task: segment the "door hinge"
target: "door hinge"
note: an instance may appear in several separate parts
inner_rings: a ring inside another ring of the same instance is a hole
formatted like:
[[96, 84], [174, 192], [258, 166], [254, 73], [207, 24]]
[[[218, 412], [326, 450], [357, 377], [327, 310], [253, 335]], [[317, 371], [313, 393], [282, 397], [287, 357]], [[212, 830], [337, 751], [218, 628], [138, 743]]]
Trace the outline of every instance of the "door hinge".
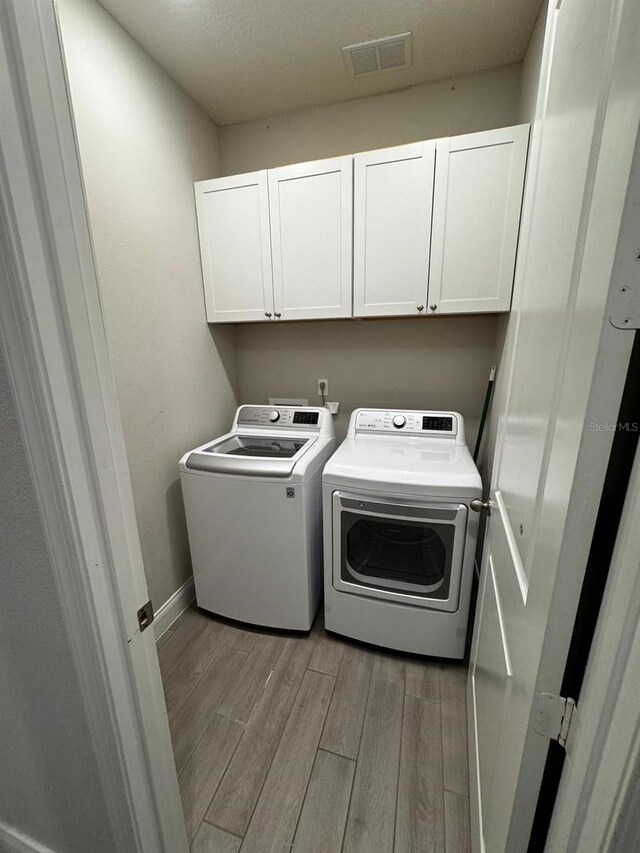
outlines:
[[625, 260], [628, 261], [625, 278], [616, 288], [611, 297], [609, 322], [618, 329], [635, 330], [640, 329], [640, 269], [640, 249], [636, 248], [632, 255], [628, 254]]
[[577, 708], [575, 700], [547, 693], [541, 693], [536, 697], [534, 705], [534, 712], [533, 727], [536, 732], [557, 742], [565, 748], [570, 730]]
[[143, 632], [153, 623], [155, 616], [151, 600], [150, 600], [137, 610], [137, 615], [140, 631]]

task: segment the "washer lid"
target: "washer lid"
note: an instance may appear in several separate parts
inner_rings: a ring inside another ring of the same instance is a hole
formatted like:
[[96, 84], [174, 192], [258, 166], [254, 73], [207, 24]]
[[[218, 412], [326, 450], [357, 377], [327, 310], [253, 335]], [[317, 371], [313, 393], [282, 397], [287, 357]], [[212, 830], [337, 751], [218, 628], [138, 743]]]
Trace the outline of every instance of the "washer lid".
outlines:
[[187, 456], [185, 464], [188, 469], [248, 476], [275, 477], [289, 477], [300, 459], [318, 440], [313, 437], [278, 434], [273, 435], [232, 433], [196, 449]]
[[286, 435], [271, 436], [235, 434], [226, 440], [212, 445], [203, 449], [203, 453], [216, 453], [225, 455], [249, 457], [289, 459], [295, 456], [302, 447], [310, 440], [306, 438], [287, 437]]
[[388, 491], [420, 495], [445, 495], [461, 497], [478, 497], [483, 490], [480, 476], [467, 447], [451, 442], [439, 442], [405, 436], [401, 439], [376, 436], [358, 438], [347, 438], [328, 462], [324, 470], [323, 481], [336, 485], [366, 488], [376, 491]]

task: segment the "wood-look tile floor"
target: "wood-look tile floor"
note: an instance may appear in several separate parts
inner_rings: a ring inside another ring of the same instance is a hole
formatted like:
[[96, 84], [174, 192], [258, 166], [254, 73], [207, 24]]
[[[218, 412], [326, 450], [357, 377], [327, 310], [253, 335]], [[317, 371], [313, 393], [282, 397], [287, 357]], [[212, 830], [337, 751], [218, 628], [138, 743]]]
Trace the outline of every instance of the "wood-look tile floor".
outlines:
[[157, 643], [187, 831], [193, 853], [441, 853], [467, 853], [470, 849], [465, 685], [466, 669], [460, 666], [432, 663], [343, 641], [324, 632], [320, 617], [308, 637], [248, 630], [217, 619], [191, 607]]

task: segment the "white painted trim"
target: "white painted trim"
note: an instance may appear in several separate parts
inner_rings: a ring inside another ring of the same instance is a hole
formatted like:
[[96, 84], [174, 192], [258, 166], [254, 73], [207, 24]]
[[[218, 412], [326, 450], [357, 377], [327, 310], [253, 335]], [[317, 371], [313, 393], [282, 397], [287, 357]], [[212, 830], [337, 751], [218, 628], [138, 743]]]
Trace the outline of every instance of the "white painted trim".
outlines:
[[615, 842], [620, 823], [627, 805], [627, 795], [637, 783], [636, 771], [640, 749], [640, 715], [637, 698], [637, 675], [640, 662], [640, 578], [638, 574], [638, 549], [640, 542], [640, 455], [636, 455], [602, 609], [579, 703], [578, 726], [567, 744], [567, 757], [555, 806], [549, 839], [550, 849], [578, 853], [583, 850], [613, 851], [636, 849], [628, 846], [616, 846]]
[[59, 601], [70, 642], [97, 765], [112, 825], [115, 853], [187, 853], [187, 844], [153, 633], [138, 631], [136, 609], [148, 599], [122, 433], [106, 344], [83, 189], [53, 0], [2, 0], [0, 16], [0, 233], [3, 285], [0, 289], [0, 336], [48, 548]]
[[42, 845], [31, 838], [21, 833], [5, 824], [0, 824], [0, 850], [10, 853], [55, 853], [51, 849]]
[[500, 593], [496, 579], [495, 569], [491, 553], [488, 554], [488, 569], [490, 574], [499, 626], [506, 674], [511, 679], [514, 675], [514, 671], [511, 660], [511, 655], [510, 651]]
[[162, 636], [186, 609], [195, 598], [195, 588], [192, 576], [159, 608], [155, 615], [154, 622], [154, 631], [156, 643]]
[[522, 561], [515, 536], [509, 520], [508, 511], [505, 504], [504, 499], [500, 490], [495, 490], [494, 495], [495, 501], [506, 538], [517, 580], [523, 604], [526, 606], [528, 597], [529, 587], [528, 581]]

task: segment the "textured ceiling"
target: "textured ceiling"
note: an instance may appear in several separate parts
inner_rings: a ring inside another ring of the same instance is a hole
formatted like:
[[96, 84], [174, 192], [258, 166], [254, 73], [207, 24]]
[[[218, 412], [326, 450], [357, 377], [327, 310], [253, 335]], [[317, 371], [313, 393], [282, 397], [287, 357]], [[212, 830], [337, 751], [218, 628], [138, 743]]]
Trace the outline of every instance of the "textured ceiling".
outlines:
[[[103, 6], [221, 126], [308, 106], [326, 104], [394, 90], [423, 82], [521, 61], [542, 0], [100, 0]], [[405, 69], [355, 78], [346, 73], [341, 46], [407, 31], [412, 31], [412, 65]]]

